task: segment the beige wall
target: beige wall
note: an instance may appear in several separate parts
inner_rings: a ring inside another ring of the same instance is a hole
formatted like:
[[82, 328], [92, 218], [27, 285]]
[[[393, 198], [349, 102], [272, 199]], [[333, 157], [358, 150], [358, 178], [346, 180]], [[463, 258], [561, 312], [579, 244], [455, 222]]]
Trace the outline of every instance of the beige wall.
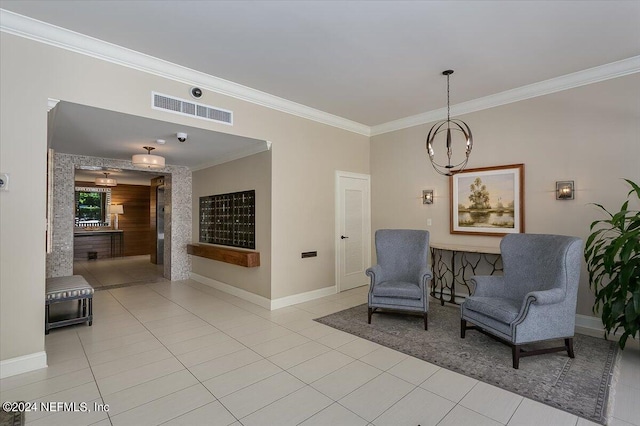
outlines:
[[231, 285], [266, 298], [271, 298], [271, 151], [266, 151], [261, 153], [198, 171], [193, 172], [193, 226], [192, 230], [193, 242], [197, 244], [199, 237], [199, 223], [198, 219], [199, 203], [199, 197], [204, 196], [251, 190], [256, 190], [256, 251], [260, 252], [260, 267], [248, 268], [194, 256], [192, 256], [192, 271], [197, 274]]
[[[521, 163], [525, 163], [525, 232], [574, 235], [586, 239], [590, 222], [600, 217], [598, 211], [588, 203], [599, 202], [612, 209], [619, 208], [630, 187], [619, 178], [625, 177], [640, 182], [640, 73], [625, 77], [461, 116], [473, 130], [474, 145], [469, 168]], [[425, 139], [431, 124], [373, 137], [371, 144], [372, 204], [372, 230], [390, 227], [428, 229], [434, 241], [483, 246], [498, 246], [499, 238], [449, 234], [449, 199], [448, 178], [437, 174], [430, 165], [425, 149]], [[586, 271], [583, 267], [577, 313], [590, 315], [593, 298], [589, 289]], [[575, 180], [577, 195], [574, 201], [556, 201], [554, 192], [556, 180]], [[434, 205], [423, 205], [420, 199], [423, 189], [435, 189]], [[432, 226], [427, 227], [427, 218], [432, 218]]]
[[10, 60], [16, 47], [8, 46], [5, 42], [8, 37], [2, 32], [0, 53], [0, 172], [11, 174], [9, 191], [0, 193], [0, 360], [44, 351], [44, 334], [45, 242], [46, 162], [47, 100], [45, 86], [38, 77], [31, 81], [24, 80], [22, 66]]
[[[449, 239], [447, 180], [431, 170], [424, 151], [424, 139], [429, 126], [425, 125], [372, 138], [371, 145], [366, 137], [207, 91], [201, 102], [234, 111], [234, 127], [152, 110], [149, 103], [151, 90], [187, 98], [188, 85], [2, 33], [0, 46], [0, 171], [11, 174], [11, 191], [0, 193], [0, 361], [44, 350], [43, 313], [45, 266], [44, 236], [46, 176], [47, 97], [130, 114], [255, 138], [272, 141], [271, 298], [275, 299], [334, 285], [334, 170], [372, 174], [372, 202], [373, 228], [396, 227], [426, 228], [426, 218], [433, 218], [433, 239]], [[522, 162], [526, 164], [526, 226], [528, 232], [552, 232], [586, 236], [588, 224], [598, 213], [586, 203], [598, 201], [615, 209], [628, 190], [619, 176], [640, 180], [639, 75], [626, 77], [464, 116], [473, 129], [476, 141], [470, 167], [486, 166]], [[578, 190], [576, 201], [555, 202], [553, 190], [555, 180], [575, 179]], [[591, 299], [583, 277], [579, 313], [590, 314]], [[436, 188], [436, 205], [422, 206], [419, 198], [423, 188]], [[461, 243], [490, 244], [486, 238], [457, 236], [454, 240]], [[301, 251], [318, 250], [318, 257], [312, 263], [300, 258]]]
[[[334, 169], [362, 173], [369, 173], [369, 138], [235, 99], [205, 91], [201, 102], [234, 111], [234, 127], [152, 110], [150, 106], [150, 91], [155, 91], [186, 98], [190, 85], [177, 82], [3, 33], [0, 38], [1, 112], [0, 149], [0, 170], [11, 174], [12, 191], [1, 194], [0, 211], [0, 310], [1, 314], [0, 360], [42, 351], [44, 339], [42, 331], [45, 268], [44, 227], [45, 222], [47, 97], [125, 113], [271, 141], [272, 145], [272, 229], [271, 296], [277, 298], [334, 285]], [[318, 250], [319, 256], [316, 262], [306, 262], [299, 257], [302, 250]]]

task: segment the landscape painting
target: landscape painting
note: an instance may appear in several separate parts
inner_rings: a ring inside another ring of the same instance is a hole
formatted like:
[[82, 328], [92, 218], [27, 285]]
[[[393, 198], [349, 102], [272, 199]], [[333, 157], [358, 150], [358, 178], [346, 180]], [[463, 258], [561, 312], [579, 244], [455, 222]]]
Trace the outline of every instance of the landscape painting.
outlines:
[[523, 210], [524, 188], [523, 176], [524, 164], [471, 169], [466, 170], [450, 177], [451, 212], [451, 234], [468, 234], [500, 236], [510, 233], [517, 233], [524, 232]]

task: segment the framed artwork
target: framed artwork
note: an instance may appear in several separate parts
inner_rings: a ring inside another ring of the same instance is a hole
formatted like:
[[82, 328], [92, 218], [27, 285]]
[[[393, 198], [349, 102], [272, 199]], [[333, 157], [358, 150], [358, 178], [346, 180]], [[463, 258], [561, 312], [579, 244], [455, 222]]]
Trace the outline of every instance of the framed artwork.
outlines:
[[470, 169], [465, 170], [450, 177], [450, 197], [451, 201], [450, 216], [450, 233], [474, 235], [503, 236], [510, 233], [524, 233], [524, 164], [509, 165]]

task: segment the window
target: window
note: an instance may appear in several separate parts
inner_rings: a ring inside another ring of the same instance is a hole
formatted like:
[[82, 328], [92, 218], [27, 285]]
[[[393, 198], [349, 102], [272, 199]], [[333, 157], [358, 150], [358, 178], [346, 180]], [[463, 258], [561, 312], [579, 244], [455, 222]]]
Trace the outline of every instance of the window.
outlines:
[[110, 216], [108, 210], [111, 199], [111, 192], [110, 188], [75, 187], [75, 226], [80, 227], [95, 227], [110, 226]]

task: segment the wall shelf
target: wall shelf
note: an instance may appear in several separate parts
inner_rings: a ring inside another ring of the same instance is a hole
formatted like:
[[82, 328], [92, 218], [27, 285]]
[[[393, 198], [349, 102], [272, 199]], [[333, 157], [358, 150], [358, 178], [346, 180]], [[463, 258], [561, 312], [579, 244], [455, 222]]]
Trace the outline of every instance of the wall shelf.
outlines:
[[260, 266], [260, 252], [241, 250], [230, 248], [196, 244], [187, 244], [187, 254], [210, 259], [232, 264], [245, 267], [256, 267]]

